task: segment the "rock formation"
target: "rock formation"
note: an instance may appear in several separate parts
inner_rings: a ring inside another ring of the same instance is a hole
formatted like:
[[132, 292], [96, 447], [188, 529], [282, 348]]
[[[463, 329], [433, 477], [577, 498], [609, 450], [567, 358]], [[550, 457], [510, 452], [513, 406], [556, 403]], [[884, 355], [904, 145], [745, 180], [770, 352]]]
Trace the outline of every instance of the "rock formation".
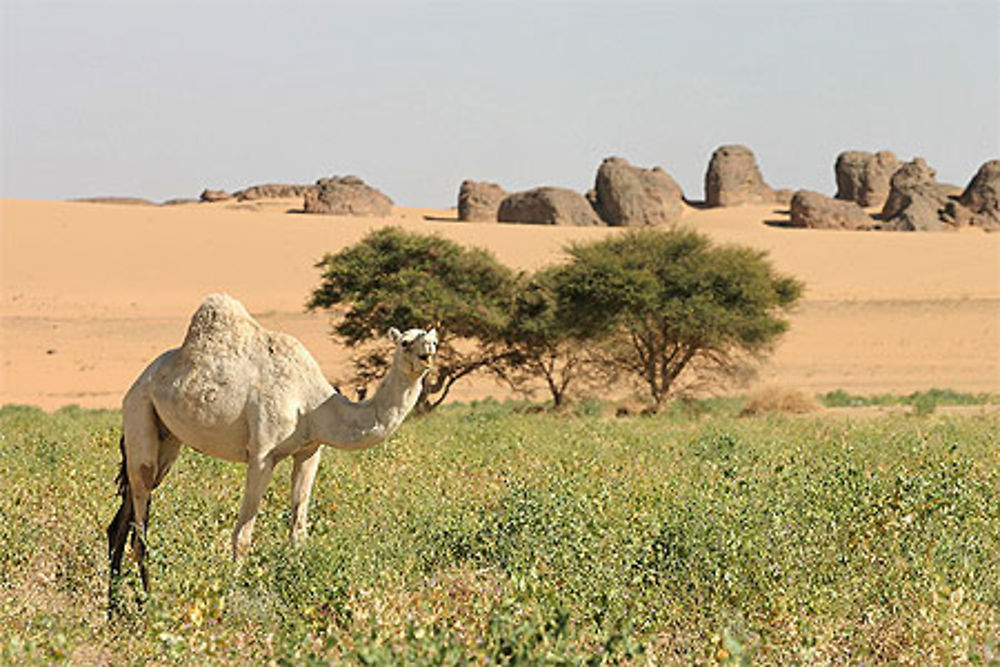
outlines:
[[800, 190], [793, 195], [790, 202], [791, 216], [791, 225], [795, 227], [833, 229], [871, 229], [874, 225], [874, 221], [856, 202], [837, 200], [812, 191]]
[[1000, 160], [991, 160], [983, 164], [957, 200], [970, 214], [969, 224], [991, 230], [1000, 230]]
[[852, 201], [864, 207], [883, 206], [890, 191], [890, 179], [900, 166], [900, 162], [891, 151], [880, 151], [874, 154], [863, 151], [845, 151], [838, 155], [835, 165], [835, 174], [837, 186], [836, 199]]
[[223, 190], [204, 189], [200, 196], [200, 200], [204, 202], [213, 202], [224, 201], [232, 199], [233, 195]]
[[918, 157], [900, 167], [892, 177], [890, 191], [881, 213], [882, 222], [879, 228], [894, 231], [941, 231], [955, 228], [958, 221], [952, 216], [945, 215], [949, 209], [954, 210], [950, 196], [956, 193], [956, 187], [936, 182], [936, 171], [929, 167], [923, 159]]
[[706, 204], [711, 207], [732, 206], [747, 203], [775, 202], [774, 192], [764, 181], [754, 155], [749, 148], [739, 145], [726, 145], [718, 148], [712, 155], [705, 178], [705, 194]]
[[241, 201], [250, 200], [280, 198], [296, 198], [304, 196], [308, 192], [315, 190], [316, 186], [312, 185], [292, 184], [264, 184], [260, 185], [255, 185], [233, 193], [236, 199]]
[[509, 193], [500, 186], [494, 183], [466, 180], [461, 183], [458, 198], [458, 220], [463, 221], [488, 222], [496, 222], [500, 204]]
[[597, 213], [604, 222], [613, 226], [645, 226], [672, 225], [678, 221], [683, 211], [681, 188], [668, 174], [658, 167], [648, 169], [632, 166], [624, 159], [610, 156], [603, 161], [597, 172], [592, 203]]
[[389, 216], [392, 211], [392, 203], [391, 199], [356, 176], [337, 176], [329, 178], [322, 178], [304, 194], [304, 209], [306, 213], [338, 215], [371, 216]]
[[594, 226], [603, 224], [586, 198], [582, 195], [569, 189], [553, 187], [541, 187], [530, 190], [511, 194], [502, 201], [498, 210], [498, 221], [537, 224], [588, 226]]

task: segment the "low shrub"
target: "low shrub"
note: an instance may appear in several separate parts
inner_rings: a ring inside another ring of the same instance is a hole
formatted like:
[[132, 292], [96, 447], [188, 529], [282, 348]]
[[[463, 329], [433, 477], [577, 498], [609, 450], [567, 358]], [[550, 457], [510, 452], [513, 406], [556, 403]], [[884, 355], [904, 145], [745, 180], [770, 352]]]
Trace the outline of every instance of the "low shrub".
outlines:
[[740, 413], [741, 416], [769, 414], [774, 413], [803, 414], [818, 411], [822, 407], [816, 399], [799, 390], [776, 386], [765, 386], [749, 394]]

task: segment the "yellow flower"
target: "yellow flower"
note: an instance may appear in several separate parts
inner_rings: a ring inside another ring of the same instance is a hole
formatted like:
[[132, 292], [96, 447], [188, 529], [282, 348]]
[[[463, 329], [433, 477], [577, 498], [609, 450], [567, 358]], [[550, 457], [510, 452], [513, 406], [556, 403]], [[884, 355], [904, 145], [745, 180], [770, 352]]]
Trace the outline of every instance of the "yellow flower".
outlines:
[[203, 619], [203, 613], [200, 604], [193, 604], [188, 607], [187, 614], [188, 619], [196, 628], [201, 626]]

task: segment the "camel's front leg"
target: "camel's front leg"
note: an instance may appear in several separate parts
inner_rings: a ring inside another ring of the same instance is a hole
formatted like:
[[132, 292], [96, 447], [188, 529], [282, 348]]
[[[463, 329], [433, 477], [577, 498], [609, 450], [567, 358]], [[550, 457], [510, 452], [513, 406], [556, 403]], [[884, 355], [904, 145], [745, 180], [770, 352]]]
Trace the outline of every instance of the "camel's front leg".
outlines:
[[295, 455], [293, 461], [291, 497], [291, 511], [292, 515], [291, 536], [293, 543], [298, 544], [304, 541], [307, 535], [307, 524], [308, 504], [310, 499], [311, 491], [319, 465], [321, 449], [317, 446], [312, 450], [307, 450]]
[[270, 457], [265, 457], [261, 460], [251, 459], [248, 463], [245, 491], [237, 523], [233, 535], [233, 560], [240, 560], [246, 555], [250, 547], [255, 519], [260, 507], [261, 501], [272, 476], [274, 463]]

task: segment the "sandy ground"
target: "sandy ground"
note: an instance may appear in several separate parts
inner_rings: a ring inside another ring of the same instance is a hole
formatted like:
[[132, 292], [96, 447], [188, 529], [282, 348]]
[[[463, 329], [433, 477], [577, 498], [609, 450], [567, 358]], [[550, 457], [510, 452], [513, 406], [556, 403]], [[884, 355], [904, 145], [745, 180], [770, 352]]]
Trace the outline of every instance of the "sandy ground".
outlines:
[[[298, 215], [299, 201], [285, 200], [240, 204], [228, 202], [161, 207], [39, 201], [1, 200], [0, 213], [0, 403], [28, 403], [51, 409], [70, 403], [90, 407], [116, 407], [132, 380], [157, 353], [180, 344], [190, 315], [205, 294], [221, 290], [240, 298], [265, 326], [299, 336], [332, 379], [347, 377], [350, 352], [329, 339], [330, 321], [324, 313], [305, 313], [303, 306], [320, 277], [313, 264], [326, 252], [340, 250], [377, 226], [392, 224], [491, 249], [500, 261], [524, 270], [560, 261], [566, 243], [603, 237], [617, 230], [458, 223], [454, 211], [399, 208], [386, 220]], [[791, 319], [791, 329], [760, 373], [760, 381], [815, 392], [843, 389], [853, 393], [908, 392], [936, 387], [965, 391], [1000, 392], [1000, 235], [978, 232], [923, 234], [797, 230], [779, 226], [788, 217], [771, 206], [744, 206], [733, 209], [687, 210], [682, 222], [723, 242], [746, 244], [768, 251], [776, 267], [805, 281], [808, 293]], [[456, 387], [454, 398], [462, 400], [505, 393], [487, 378]]]

